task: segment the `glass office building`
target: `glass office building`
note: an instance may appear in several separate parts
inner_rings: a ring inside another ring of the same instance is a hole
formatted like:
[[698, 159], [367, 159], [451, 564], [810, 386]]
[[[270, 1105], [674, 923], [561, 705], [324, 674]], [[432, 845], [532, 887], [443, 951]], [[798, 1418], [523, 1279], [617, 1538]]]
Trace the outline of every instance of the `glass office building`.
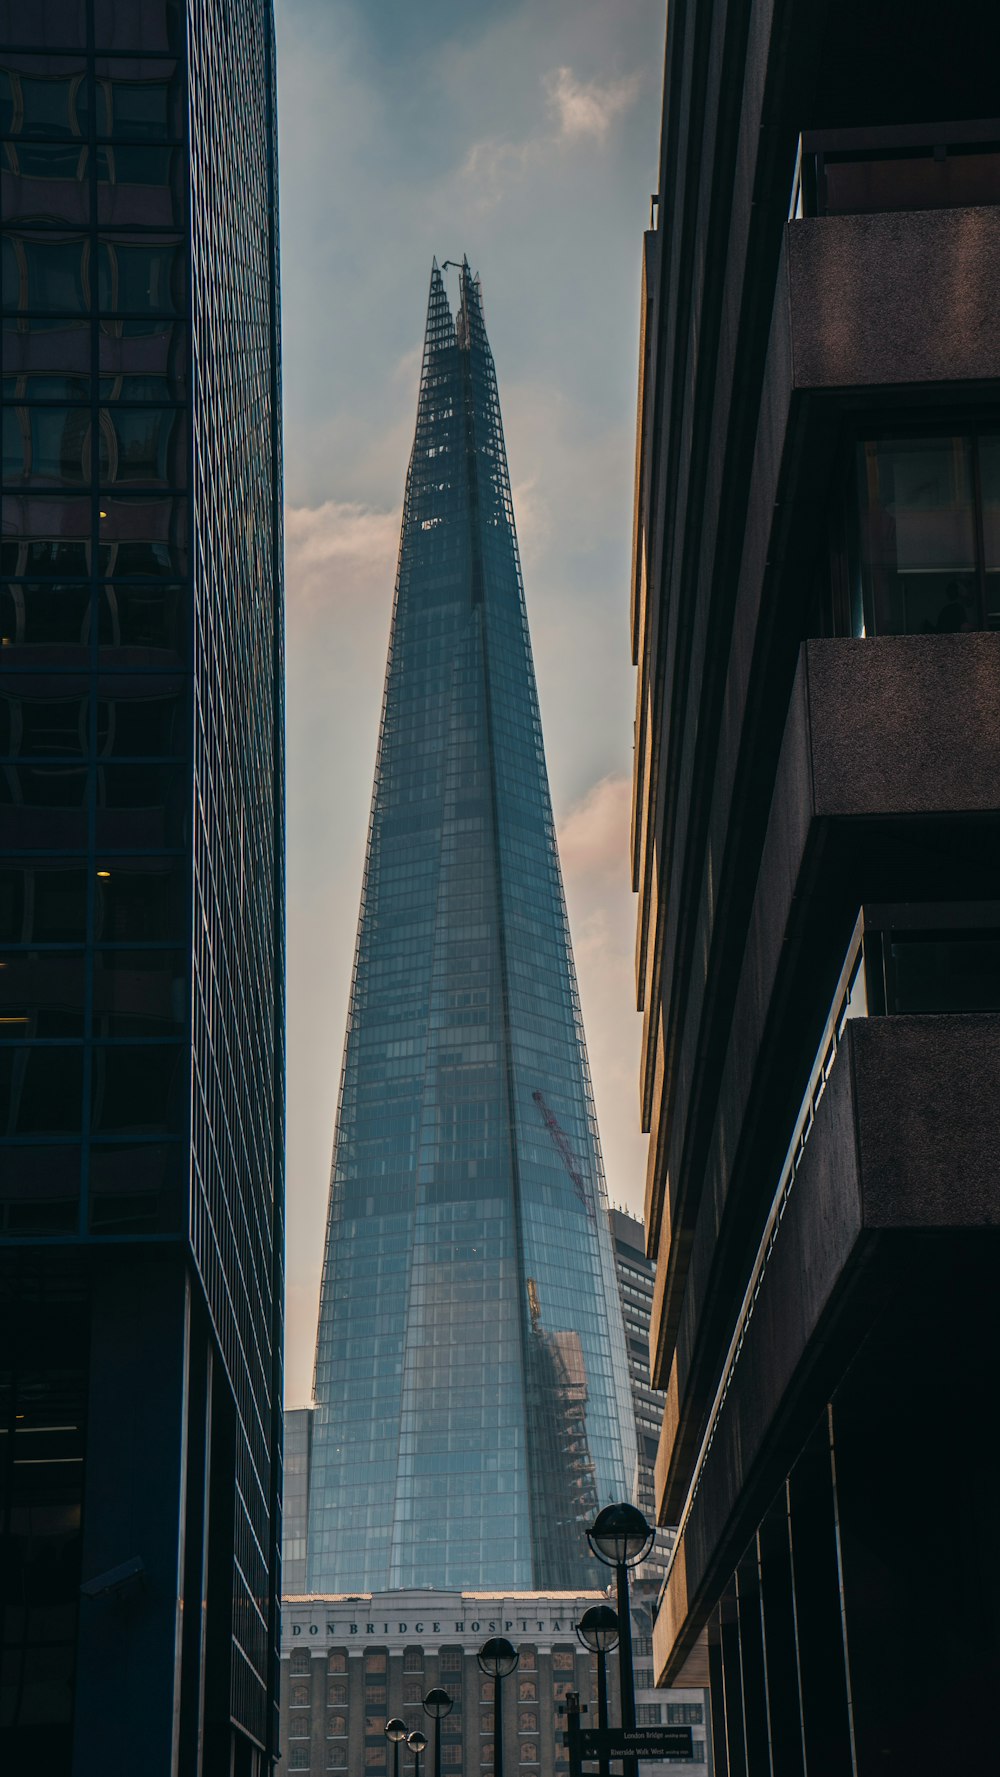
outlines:
[[432, 276], [415, 440], [410, 464], [336, 1139], [318, 1336], [309, 1513], [309, 1581], [312, 1592], [425, 1586], [571, 1589], [592, 1579], [582, 1530], [600, 1504], [632, 1495], [636, 1449], [598, 1138], [551, 812], [493, 362], [484, 327], [479, 287], [465, 263], [454, 318], [437, 265]]
[[270, 0], [0, 0], [3, 501], [0, 652], [0, 1732], [12, 1769], [97, 1770], [261, 1771], [273, 1750], [281, 1432], [280, 1381], [283, 1108], [282, 637], [273, 37]]

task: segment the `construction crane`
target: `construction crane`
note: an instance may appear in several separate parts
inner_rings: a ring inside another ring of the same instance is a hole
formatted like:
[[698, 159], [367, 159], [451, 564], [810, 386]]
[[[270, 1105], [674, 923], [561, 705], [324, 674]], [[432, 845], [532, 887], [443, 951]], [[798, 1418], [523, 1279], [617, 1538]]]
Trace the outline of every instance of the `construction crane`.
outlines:
[[577, 1194], [591, 1220], [596, 1220], [593, 1204], [581, 1174], [576, 1165], [568, 1140], [557, 1119], [540, 1090], [535, 1090], [531, 1096], [538, 1107], [554, 1144]]

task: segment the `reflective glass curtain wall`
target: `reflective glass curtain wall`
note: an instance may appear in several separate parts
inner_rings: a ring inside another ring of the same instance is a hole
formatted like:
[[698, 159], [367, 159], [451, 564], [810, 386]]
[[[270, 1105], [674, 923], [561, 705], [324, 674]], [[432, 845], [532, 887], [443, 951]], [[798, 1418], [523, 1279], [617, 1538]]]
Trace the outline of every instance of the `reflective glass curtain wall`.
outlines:
[[484, 328], [479, 287], [464, 264], [455, 318], [436, 264], [432, 277], [415, 441], [411, 457], [335, 1147], [317, 1352], [309, 1527], [309, 1588], [316, 1591], [406, 1587], [577, 1587], [591, 1578], [583, 1530], [598, 1505], [633, 1493], [635, 1445], [599, 1144], [552, 820], [493, 362]]
[[[164, 1677], [163, 1730], [193, 1772], [207, 1746], [221, 1769], [232, 1737], [255, 1760], [273, 1743], [279, 1498], [283, 1104], [283, 808], [280, 460], [273, 20], [268, 0], [0, 0], [3, 516], [0, 609], [0, 1292], [17, 1324], [46, 1327], [47, 1392], [69, 1401], [56, 1354], [64, 1323], [74, 1374], [90, 1349], [75, 1542], [67, 1556], [65, 1513], [59, 1529], [61, 1569], [75, 1613], [80, 1577], [138, 1555], [153, 1583], [120, 1634]], [[127, 1681], [107, 1613], [80, 1601], [79, 1666], [55, 1704], [19, 1679], [24, 1600], [47, 1573], [36, 1511], [15, 1551], [23, 1594], [4, 1616], [3, 1741], [57, 1721], [66, 1746], [84, 1758], [103, 1706], [102, 1769], [118, 1771], [116, 1737], [156, 1758], [159, 1702], [152, 1686]], [[188, 1590], [200, 1600], [183, 1627], [156, 1616]], [[32, 1398], [22, 1354], [6, 1403]], [[156, 1439], [139, 1431], [147, 1398], [157, 1406]], [[162, 1666], [152, 1646], [159, 1629], [174, 1652]], [[121, 1691], [98, 1702], [117, 1669]], [[62, 1771], [49, 1743], [42, 1762]]]

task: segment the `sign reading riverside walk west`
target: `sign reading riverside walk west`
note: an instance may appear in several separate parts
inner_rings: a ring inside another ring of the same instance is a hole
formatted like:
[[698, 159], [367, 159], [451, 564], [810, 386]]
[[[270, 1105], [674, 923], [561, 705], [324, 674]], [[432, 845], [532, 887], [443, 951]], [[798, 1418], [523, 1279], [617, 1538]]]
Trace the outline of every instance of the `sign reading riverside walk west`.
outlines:
[[580, 1760], [619, 1759], [629, 1756], [640, 1759], [659, 1760], [667, 1758], [693, 1758], [692, 1731], [690, 1726], [649, 1725], [628, 1729], [614, 1727], [606, 1729], [581, 1729], [566, 1738], [576, 1742], [576, 1749]]

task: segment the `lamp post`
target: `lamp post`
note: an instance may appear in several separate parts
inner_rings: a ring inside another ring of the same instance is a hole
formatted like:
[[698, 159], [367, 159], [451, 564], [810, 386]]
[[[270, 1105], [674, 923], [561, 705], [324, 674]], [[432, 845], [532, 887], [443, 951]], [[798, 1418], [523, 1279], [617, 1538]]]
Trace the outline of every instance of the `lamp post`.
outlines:
[[519, 1658], [518, 1650], [505, 1637], [490, 1637], [477, 1652], [477, 1662], [482, 1672], [494, 1680], [494, 1764], [493, 1777], [502, 1777], [502, 1680], [516, 1669]]
[[[582, 1644], [597, 1655], [598, 1687], [598, 1728], [602, 1731], [608, 1728], [606, 1655], [619, 1643], [619, 1624], [617, 1614], [608, 1606], [597, 1606], [587, 1609], [576, 1628], [576, 1633]], [[602, 1753], [599, 1763], [600, 1777], [610, 1777], [610, 1759]]]
[[408, 1734], [406, 1743], [414, 1755], [414, 1777], [420, 1777], [420, 1758], [426, 1749], [427, 1743], [426, 1736], [418, 1728]]
[[386, 1722], [384, 1731], [393, 1748], [393, 1777], [399, 1777], [399, 1744], [406, 1739], [407, 1733], [405, 1722], [398, 1718], [391, 1718]]
[[432, 1718], [434, 1723], [434, 1777], [441, 1777], [440, 1725], [441, 1719], [449, 1713], [453, 1706], [453, 1699], [442, 1687], [433, 1687], [423, 1699], [423, 1708], [426, 1714]]
[[[586, 1535], [592, 1551], [601, 1562], [616, 1569], [619, 1634], [619, 1660], [622, 1728], [626, 1730], [634, 1729], [636, 1725], [628, 1569], [637, 1565], [649, 1554], [655, 1540], [655, 1531], [636, 1507], [625, 1502], [603, 1508]], [[633, 1756], [624, 1761], [625, 1777], [636, 1777], [638, 1763]]]

